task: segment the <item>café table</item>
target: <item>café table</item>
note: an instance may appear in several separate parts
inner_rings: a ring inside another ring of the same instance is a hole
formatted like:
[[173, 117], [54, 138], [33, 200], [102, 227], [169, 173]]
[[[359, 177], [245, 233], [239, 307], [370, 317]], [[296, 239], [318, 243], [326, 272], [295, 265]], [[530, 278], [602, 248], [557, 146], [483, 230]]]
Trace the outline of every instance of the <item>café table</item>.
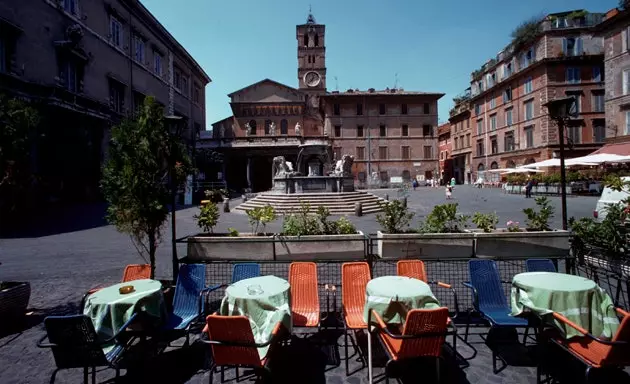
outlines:
[[[272, 275], [267, 275], [247, 279], [243, 279], [228, 286], [218, 312], [222, 315], [248, 317], [253, 335], [256, 343], [264, 343], [269, 339], [276, 324], [280, 321], [290, 332], [292, 327], [290, 304], [290, 286], [288, 281]], [[260, 357], [265, 357], [269, 346], [258, 348]]]
[[[614, 335], [619, 325], [612, 300], [608, 294], [592, 280], [579, 276], [560, 273], [546, 272], [529, 272], [515, 275], [512, 282], [511, 295], [511, 315], [516, 316], [528, 311], [546, 320], [552, 320], [547, 315], [556, 312], [564, 316], [574, 323], [586, 329], [595, 336], [609, 338]], [[566, 338], [582, 335], [571, 327], [566, 327], [563, 323], [553, 320], [556, 326], [563, 331]]]
[[[101, 289], [87, 297], [84, 309], [84, 314], [90, 317], [99, 336], [103, 340], [108, 339], [115, 335], [122, 326], [136, 313], [142, 311], [164, 321], [167, 315], [161, 284], [158, 280], [143, 279], [120, 283]], [[128, 293], [120, 293], [120, 287], [132, 285], [134, 289]]]

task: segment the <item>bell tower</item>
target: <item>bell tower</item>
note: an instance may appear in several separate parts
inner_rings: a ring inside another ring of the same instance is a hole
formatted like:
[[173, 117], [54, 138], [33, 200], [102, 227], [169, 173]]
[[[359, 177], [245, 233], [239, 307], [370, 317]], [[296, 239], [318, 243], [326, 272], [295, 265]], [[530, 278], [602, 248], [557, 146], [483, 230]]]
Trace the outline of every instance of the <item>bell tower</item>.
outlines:
[[319, 94], [326, 92], [326, 76], [325, 53], [325, 25], [317, 24], [310, 10], [306, 23], [301, 25], [296, 26], [297, 49], [298, 63], [298, 79], [299, 89], [305, 91], [310, 94], [314, 93]]

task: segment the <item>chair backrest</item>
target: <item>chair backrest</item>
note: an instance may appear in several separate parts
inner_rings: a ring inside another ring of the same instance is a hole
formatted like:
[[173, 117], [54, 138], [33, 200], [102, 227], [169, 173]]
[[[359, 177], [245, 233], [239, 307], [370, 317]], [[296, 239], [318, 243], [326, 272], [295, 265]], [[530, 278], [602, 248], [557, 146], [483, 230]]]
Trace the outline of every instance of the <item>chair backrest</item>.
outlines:
[[[209, 315], [206, 319], [209, 340], [226, 342], [255, 343], [249, 319], [244, 316], [231, 316]], [[258, 351], [256, 347], [217, 345], [211, 345], [211, 348], [214, 361], [218, 366], [229, 365], [240, 365], [257, 367], [261, 365], [261, 361]]]
[[630, 314], [626, 314], [622, 319], [619, 327], [616, 333], [613, 337], [612, 341], [623, 341], [629, 344], [618, 346], [613, 346], [608, 350], [608, 354], [604, 357], [605, 361], [611, 364], [623, 366], [630, 366]]
[[478, 296], [478, 305], [480, 310], [498, 308], [504, 308], [508, 306], [502, 285], [499, 272], [495, 261], [491, 260], [469, 260], [469, 264], [470, 284], [477, 290]]
[[397, 275], [404, 276], [417, 279], [422, 281], [427, 282], [427, 278], [425, 266], [424, 262], [420, 260], [401, 260], [397, 262]]
[[[205, 286], [206, 268], [204, 264], [182, 264], [180, 267], [173, 300], [173, 313], [181, 318], [185, 318], [199, 312], [199, 299], [201, 291]], [[205, 304], [202, 299], [202, 306]]]
[[107, 360], [102, 349], [98, 342], [98, 337], [91, 320], [87, 315], [72, 315], [70, 316], [50, 316], [44, 319], [44, 323], [48, 337], [49, 342], [57, 345], [51, 348], [58, 369], [98, 366], [103, 366], [108, 364]]
[[232, 283], [238, 282], [238, 281], [246, 279], [260, 276], [260, 265], [256, 263], [239, 263], [234, 265], [233, 270], [232, 279]]
[[401, 343], [401, 347], [396, 358], [401, 359], [422, 356], [440, 356], [446, 336], [448, 316], [448, 309], [444, 307], [435, 309], [416, 309], [410, 310], [407, 314], [402, 334], [405, 335], [421, 335], [424, 333], [444, 333], [444, 335], [438, 336], [430, 336], [414, 339], [403, 339]]
[[151, 266], [148, 264], [131, 264], [126, 266], [123, 275], [122, 282], [127, 282], [135, 280], [146, 279], [150, 279], [151, 273]]
[[556, 268], [552, 260], [548, 259], [526, 259], [526, 268], [528, 272], [557, 272]]
[[291, 298], [291, 308], [293, 312], [292, 319], [294, 326], [305, 326], [309, 319], [302, 314], [307, 313], [316, 313], [319, 317], [319, 303], [318, 286], [317, 267], [314, 262], [294, 262], [290, 264], [289, 273], [289, 278]]
[[366, 295], [366, 286], [370, 279], [370, 274], [369, 265], [365, 262], [353, 262], [342, 264], [342, 304], [346, 311], [358, 310], [363, 311], [365, 305]]

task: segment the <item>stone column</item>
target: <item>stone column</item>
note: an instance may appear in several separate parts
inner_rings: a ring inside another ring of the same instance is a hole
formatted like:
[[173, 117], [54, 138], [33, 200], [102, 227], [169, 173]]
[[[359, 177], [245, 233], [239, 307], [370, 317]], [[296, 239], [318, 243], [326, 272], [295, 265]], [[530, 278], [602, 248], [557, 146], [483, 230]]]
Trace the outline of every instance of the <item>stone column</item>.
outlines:
[[250, 189], [252, 188], [251, 181], [251, 157], [248, 157], [247, 160], [247, 167], [246, 171], [247, 183], [248, 188]]

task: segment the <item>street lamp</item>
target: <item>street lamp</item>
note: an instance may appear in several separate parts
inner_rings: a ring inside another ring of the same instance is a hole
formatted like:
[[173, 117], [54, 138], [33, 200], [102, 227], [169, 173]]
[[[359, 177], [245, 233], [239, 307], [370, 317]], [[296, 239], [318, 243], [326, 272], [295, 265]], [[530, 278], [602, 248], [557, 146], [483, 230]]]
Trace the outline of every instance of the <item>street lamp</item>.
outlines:
[[565, 122], [571, 117], [575, 116], [576, 112], [576, 99], [573, 97], [566, 97], [548, 101], [547, 103], [542, 105], [547, 108], [550, 118], [557, 122], [559, 133], [559, 144], [561, 196], [562, 222], [562, 226], [564, 230], [567, 230], [567, 214], [566, 191], [566, 176], [564, 150], [564, 134]]
[[174, 140], [178, 140], [181, 132], [181, 123], [183, 119], [181, 116], [169, 115], [165, 117], [165, 119], [168, 125], [170, 136], [171, 134], [170, 141], [171, 148], [169, 157], [169, 168], [171, 192], [171, 224], [172, 246], [172, 258], [173, 280], [176, 283], [179, 270], [179, 261], [177, 256], [176, 233], [176, 198], [177, 188], [174, 171], [175, 164], [175, 160], [173, 157], [173, 150]]

